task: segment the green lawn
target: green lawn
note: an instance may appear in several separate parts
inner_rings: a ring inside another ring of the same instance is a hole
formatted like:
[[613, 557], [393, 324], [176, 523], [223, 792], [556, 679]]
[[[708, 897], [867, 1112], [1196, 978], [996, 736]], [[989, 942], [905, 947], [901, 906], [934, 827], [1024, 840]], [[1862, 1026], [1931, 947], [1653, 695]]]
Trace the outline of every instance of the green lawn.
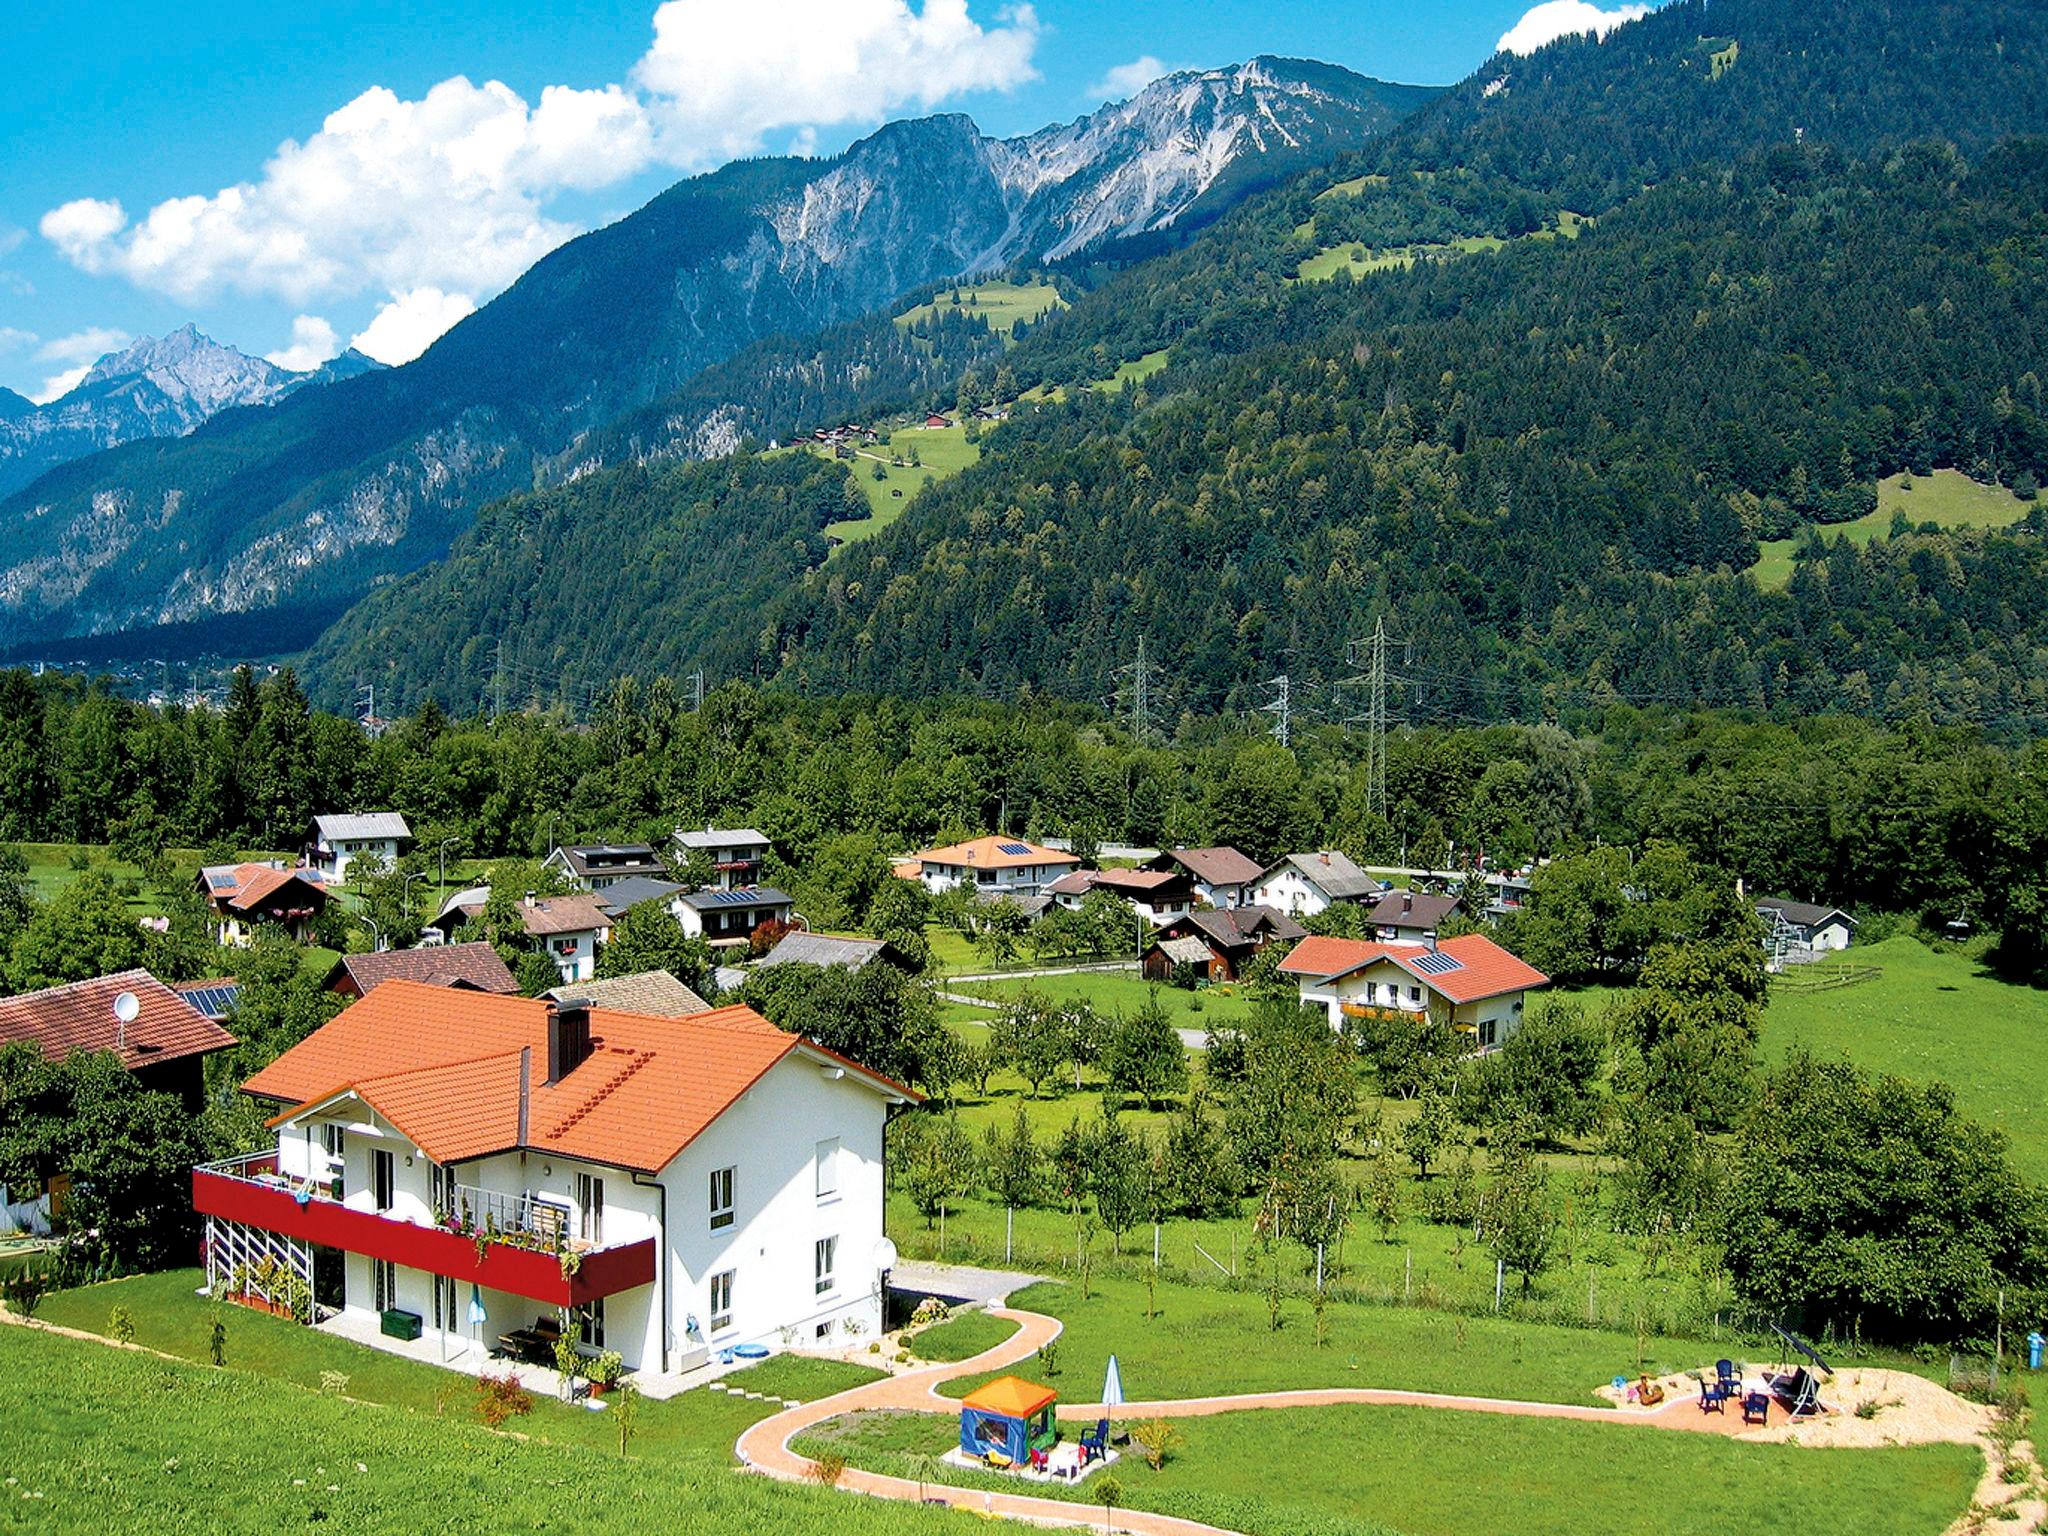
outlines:
[[1003, 1342], [1016, 1332], [1018, 1325], [980, 1310], [966, 1310], [958, 1313], [944, 1322], [922, 1329], [912, 1336], [909, 1347], [917, 1358], [933, 1362], [950, 1362], [968, 1359]]
[[1154, 992], [1175, 1027], [1204, 1030], [1216, 1023], [1247, 1018], [1253, 1010], [1250, 1001], [1234, 987], [1212, 986], [1191, 991], [1147, 981], [1134, 972], [1086, 972], [1005, 980], [953, 983], [947, 990], [984, 998], [998, 1005], [1029, 989], [1057, 1002], [1083, 1000], [1103, 1014], [1130, 1013], [1144, 1006]]
[[1009, 339], [1019, 323], [1035, 322], [1056, 309], [1068, 307], [1053, 285], [1041, 283], [1019, 285], [1008, 282], [986, 282], [957, 289], [961, 302], [953, 303], [953, 289], [940, 294], [933, 301], [913, 308], [895, 317], [895, 323], [905, 327], [950, 309], [985, 318], [993, 330]]
[[[462, 1374], [383, 1352], [281, 1319], [232, 1306], [220, 1308], [228, 1327], [227, 1364], [300, 1389], [319, 1389], [324, 1370], [348, 1375], [348, 1396], [425, 1415], [466, 1414], [474, 1389]], [[198, 1270], [185, 1269], [109, 1282], [49, 1296], [36, 1314], [40, 1320], [106, 1335], [112, 1306], [125, 1305], [134, 1321], [137, 1343], [195, 1362], [206, 1361], [214, 1305], [195, 1291], [202, 1281]], [[675, 1455], [695, 1455], [723, 1465], [739, 1433], [778, 1405], [694, 1390], [663, 1402], [647, 1401], [640, 1406], [637, 1435], [642, 1446]], [[776, 1397], [814, 1399], [873, 1379], [878, 1373], [861, 1366], [783, 1355], [746, 1371], [746, 1386]], [[614, 1443], [616, 1432], [604, 1415], [549, 1399], [540, 1401], [520, 1428], [549, 1439], [601, 1448]]]
[[[472, 1388], [460, 1377], [450, 1400], [411, 1411], [343, 1399], [245, 1370], [188, 1365], [15, 1327], [0, 1328], [0, 1531], [191, 1536], [323, 1528], [355, 1536], [413, 1536], [426, 1532], [599, 1531], [627, 1536], [684, 1531], [773, 1531], [779, 1536], [870, 1536], [967, 1528], [967, 1518], [734, 1475], [729, 1469], [733, 1422], [705, 1423], [706, 1437], [686, 1449], [653, 1435], [657, 1404], [644, 1403], [628, 1459], [620, 1459], [612, 1414], [572, 1411], [589, 1425], [588, 1445], [488, 1432], [471, 1422]], [[522, 1435], [557, 1417], [538, 1411], [511, 1424]]]
[[[1979, 484], [1955, 469], [1939, 469], [1927, 478], [1900, 474], [1879, 482], [1877, 510], [1852, 521], [1819, 526], [1822, 536], [1830, 542], [1841, 536], [1860, 546], [1889, 535], [1895, 513], [1903, 513], [1915, 529], [1929, 522], [1943, 530], [2008, 527], [2024, 518], [2036, 504], [2020, 500], [2002, 486]], [[1760, 557], [1752, 571], [1759, 586], [1769, 589], [1781, 588], [1792, 576], [1797, 538], [1762, 542]]]
[[1121, 363], [1110, 378], [1090, 385], [1091, 389], [1113, 391], [1147, 380], [1162, 370], [1167, 363], [1168, 349], [1161, 348]]
[[[894, 432], [886, 445], [863, 446], [849, 466], [873, 513], [869, 518], [840, 521], [827, 525], [826, 534], [845, 543], [867, 539], [896, 521], [926, 486], [945, 480], [978, 460], [980, 447], [967, 439], [964, 425], [943, 428], [907, 428]], [[919, 462], [913, 466], [910, 461], [914, 449]]]
[[1952, 1085], [1964, 1113], [2007, 1134], [2015, 1166], [2036, 1183], [2048, 1182], [2048, 1115], [2043, 1115], [2043, 1072], [2048, 1055], [2048, 992], [2005, 983], [1987, 974], [1978, 962], [1953, 949], [1933, 949], [1904, 936], [1869, 945], [1854, 945], [1844, 955], [1849, 962], [1882, 967], [1882, 977], [1834, 990], [1801, 993], [1775, 986], [1765, 1019], [1763, 1043], [1767, 1055], [1777, 1059], [1796, 1047], [1824, 1056], [1846, 1056], [1865, 1070], [1887, 1072], [1922, 1082], [1940, 1080]]
[[[1342, 1407], [1250, 1412], [1179, 1421], [1181, 1443], [1157, 1472], [1134, 1451], [1114, 1470], [1129, 1506], [1168, 1512], [1257, 1536], [1377, 1536], [1393, 1530], [1408, 1536], [1585, 1536], [1662, 1536], [1689, 1523], [1686, 1511], [1707, 1512], [1715, 1528], [1736, 1521], [1791, 1526], [1818, 1536], [1932, 1536], [1965, 1510], [1983, 1464], [1976, 1450], [1955, 1444], [1872, 1450], [1815, 1450], [1648, 1429], [1415, 1408]], [[958, 1443], [957, 1423], [933, 1414], [869, 1413], [829, 1420], [796, 1442], [802, 1452], [837, 1451], [858, 1466], [916, 1476], [915, 1453], [937, 1454]], [[1014, 1480], [944, 1467], [945, 1483], [1015, 1489]], [[1030, 1490], [1086, 1503], [1096, 1500], [1093, 1481]]]

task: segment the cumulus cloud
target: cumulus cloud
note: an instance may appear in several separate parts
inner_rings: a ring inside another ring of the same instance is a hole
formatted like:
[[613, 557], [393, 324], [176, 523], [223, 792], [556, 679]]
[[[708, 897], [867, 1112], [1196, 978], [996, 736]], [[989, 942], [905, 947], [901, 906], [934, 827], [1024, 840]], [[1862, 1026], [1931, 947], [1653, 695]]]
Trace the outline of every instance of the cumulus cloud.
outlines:
[[43, 343], [36, 354], [40, 361], [90, 364], [105, 355], [126, 346], [131, 339], [127, 332], [112, 327], [90, 327]]
[[1135, 95], [1147, 85], [1171, 72], [1173, 68], [1150, 54], [1112, 68], [1086, 90], [1087, 97], [1102, 101], [1123, 101]]
[[[984, 27], [961, 0], [837, 0], [666, 0], [653, 14], [653, 42], [627, 82], [586, 89], [550, 84], [532, 104], [500, 82], [447, 78], [414, 101], [374, 86], [330, 114], [309, 138], [283, 142], [252, 180], [163, 201], [133, 219], [119, 201], [83, 196], [47, 211], [39, 231], [73, 265], [196, 304], [230, 293], [263, 294], [300, 307], [368, 294], [385, 301], [356, 343], [381, 361], [404, 361], [468, 311], [582, 228], [548, 213], [557, 194], [610, 187], [658, 163], [689, 170], [760, 149], [778, 131], [796, 146], [813, 146], [818, 127], [877, 121], [905, 107], [927, 109], [964, 92], [1008, 89], [1032, 79], [1039, 24], [1029, 4], [1013, 3]], [[289, 356], [310, 356], [296, 325]]]
[[446, 292], [435, 286], [422, 286], [394, 296], [392, 300], [381, 307], [368, 326], [352, 338], [350, 346], [378, 361], [394, 366], [413, 360], [447, 330], [474, 310], [476, 306], [468, 294]]
[[657, 146], [665, 159], [680, 166], [700, 165], [751, 151], [776, 129], [877, 121], [907, 106], [925, 110], [966, 92], [1012, 89], [1037, 77], [1032, 61], [1041, 28], [1030, 4], [1013, 4], [999, 13], [996, 26], [984, 27], [971, 17], [965, 0], [926, 0], [919, 11], [904, 0], [757, 0], [736, 6], [728, 0], [666, 0], [654, 14], [655, 40], [632, 74], [657, 121]]
[[302, 313], [293, 319], [291, 345], [264, 355], [266, 360], [278, 367], [297, 372], [311, 371], [338, 354], [340, 346], [334, 327], [323, 317]]
[[49, 376], [40, 388], [30, 392], [28, 398], [37, 406], [47, 405], [69, 393], [81, 382], [90, 370], [91, 364], [82, 364]]
[[1627, 4], [1604, 10], [1586, 0], [1544, 0], [1526, 12], [1516, 24], [1500, 38], [1496, 51], [1526, 56], [1559, 38], [1589, 34], [1601, 39], [1616, 27], [1649, 14], [1649, 5]]
[[0, 326], [0, 353], [17, 352], [35, 346], [39, 339], [35, 333], [11, 326]]

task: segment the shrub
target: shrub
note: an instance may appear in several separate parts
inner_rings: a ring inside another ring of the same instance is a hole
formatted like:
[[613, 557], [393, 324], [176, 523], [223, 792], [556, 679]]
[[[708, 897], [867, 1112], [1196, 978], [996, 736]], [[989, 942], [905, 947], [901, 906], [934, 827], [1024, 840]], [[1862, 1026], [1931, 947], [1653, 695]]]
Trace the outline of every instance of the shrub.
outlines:
[[819, 1455], [813, 1460], [808, 1470], [809, 1477], [824, 1486], [833, 1487], [839, 1483], [847, 1467], [846, 1457], [837, 1453], [827, 1452]]
[[32, 1319], [43, 1298], [52, 1288], [50, 1271], [45, 1267], [23, 1265], [0, 1281], [0, 1300], [4, 1300], [8, 1308], [26, 1318]]
[[1141, 1423], [1132, 1429], [1131, 1436], [1141, 1449], [1148, 1464], [1155, 1472], [1161, 1470], [1170, 1452], [1184, 1443], [1184, 1439], [1168, 1419], [1158, 1417]]
[[126, 1345], [134, 1342], [136, 1332], [133, 1318], [127, 1307], [117, 1304], [111, 1309], [108, 1326], [109, 1334], [118, 1342]]
[[491, 1428], [498, 1428], [514, 1417], [530, 1413], [534, 1404], [534, 1398], [520, 1383], [515, 1373], [509, 1371], [502, 1376], [481, 1375], [476, 1384], [477, 1396], [475, 1411], [479, 1423]]

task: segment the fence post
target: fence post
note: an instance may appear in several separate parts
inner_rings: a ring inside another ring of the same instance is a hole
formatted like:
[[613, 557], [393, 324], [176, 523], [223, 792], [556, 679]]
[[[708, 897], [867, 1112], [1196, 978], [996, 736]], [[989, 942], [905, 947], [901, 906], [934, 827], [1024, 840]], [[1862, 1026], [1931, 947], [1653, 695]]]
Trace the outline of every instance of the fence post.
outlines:
[[1589, 1279], [1587, 1317], [1588, 1327], [1594, 1326], [1596, 1322], [1596, 1306], [1597, 1270], [1589, 1266]]
[[1319, 1293], [1323, 1289], [1324, 1281], [1324, 1244], [1319, 1242], [1316, 1248], [1316, 1288]]
[[1006, 1264], [1013, 1262], [1014, 1230], [1014, 1207], [1009, 1205], [1006, 1209], [1006, 1235], [1005, 1258]]
[[1412, 1301], [1412, 1247], [1406, 1250], [1404, 1254], [1404, 1302]]
[[1493, 1310], [1496, 1314], [1501, 1310], [1504, 1280], [1504, 1261], [1497, 1258], [1496, 1263], [1496, 1284]]

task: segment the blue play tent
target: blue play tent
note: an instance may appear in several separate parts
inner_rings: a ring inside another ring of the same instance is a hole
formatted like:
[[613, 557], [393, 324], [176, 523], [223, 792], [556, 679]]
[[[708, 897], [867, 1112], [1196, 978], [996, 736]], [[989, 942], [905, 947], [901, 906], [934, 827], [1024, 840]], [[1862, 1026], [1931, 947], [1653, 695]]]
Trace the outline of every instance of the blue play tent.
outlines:
[[1007, 1375], [992, 1380], [962, 1400], [960, 1443], [962, 1453], [982, 1459], [995, 1451], [1016, 1465], [1026, 1464], [1033, 1448], [1049, 1448], [1058, 1438], [1053, 1421], [1054, 1389]]

